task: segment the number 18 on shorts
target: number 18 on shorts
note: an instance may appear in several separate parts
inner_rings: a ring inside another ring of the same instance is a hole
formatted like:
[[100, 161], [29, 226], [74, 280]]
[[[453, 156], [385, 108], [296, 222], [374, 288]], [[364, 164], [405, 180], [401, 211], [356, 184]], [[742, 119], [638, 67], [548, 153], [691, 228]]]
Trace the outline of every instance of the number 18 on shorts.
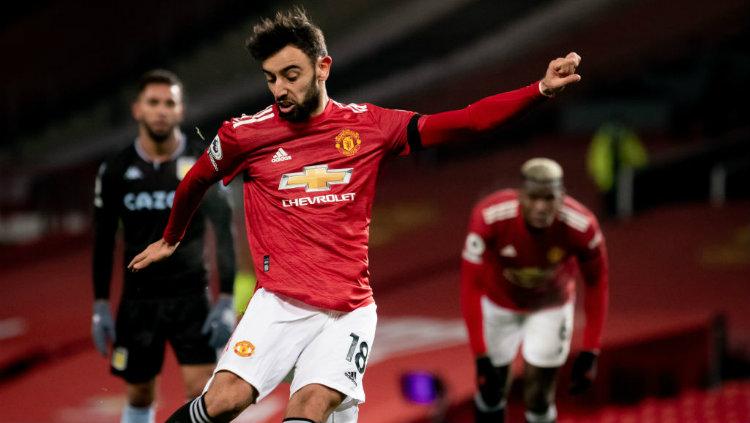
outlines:
[[373, 342], [377, 320], [376, 305], [372, 304], [347, 313], [318, 309], [289, 298], [274, 294], [261, 288], [254, 295], [217, 366], [216, 371], [225, 370], [233, 372], [254, 386], [259, 392], [259, 401], [267, 395], [294, 369], [294, 374], [290, 390], [291, 394], [309, 384], [321, 384], [343, 393], [348, 397], [344, 402], [362, 403], [365, 399], [362, 381]]

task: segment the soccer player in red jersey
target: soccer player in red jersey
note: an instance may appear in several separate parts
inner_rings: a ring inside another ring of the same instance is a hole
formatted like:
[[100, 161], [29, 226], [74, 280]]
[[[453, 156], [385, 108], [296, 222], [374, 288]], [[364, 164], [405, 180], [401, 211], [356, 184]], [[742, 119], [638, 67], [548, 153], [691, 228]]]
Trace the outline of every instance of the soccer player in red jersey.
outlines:
[[578, 393], [588, 388], [593, 381], [608, 298], [608, 261], [604, 239], [595, 216], [585, 207], [565, 193], [563, 186], [563, 172], [558, 163], [546, 158], [535, 158], [525, 162], [521, 169], [522, 185], [518, 190], [500, 190], [482, 199], [473, 210], [463, 253], [461, 284], [461, 305], [476, 363], [478, 391], [475, 396], [476, 423], [503, 422], [510, 381], [510, 367], [522, 342], [525, 365], [524, 398], [527, 422], [554, 423], [557, 414], [554, 402], [557, 371], [567, 359], [573, 327], [576, 267], [580, 269], [585, 288], [584, 307], [586, 318], [582, 351], [574, 361], [571, 392]]
[[244, 408], [268, 395], [293, 368], [294, 374], [285, 422], [355, 422], [359, 404], [365, 400], [362, 382], [377, 320], [369, 279], [368, 264], [368, 234], [376, 177], [382, 158], [399, 155], [493, 128], [539, 99], [553, 95], [581, 78], [575, 71], [581, 59], [575, 52], [550, 62], [544, 78], [518, 90], [487, 97], [463, 109], [423, 116], [410, 111], [386, 109], [370, 104], [342, 104], [329, 98], [326, 87], [332, 64], [322, 33], [299, 8], [263, 20], [254, 26], [246, 48], [259, 63], [275, 102], [261, 112], [224, 122], [205, 155], [201, 157], [177, 189], [170, 220], [161, 240], [149, 246], [128, 265], [135, 272], [173, 253], [200, 198], [210, 183], [242, 175], [248, 235], [259, 286], [228, 344], [203, 395], [174, 412], [169, 422], [224, 422], [235, 418]]

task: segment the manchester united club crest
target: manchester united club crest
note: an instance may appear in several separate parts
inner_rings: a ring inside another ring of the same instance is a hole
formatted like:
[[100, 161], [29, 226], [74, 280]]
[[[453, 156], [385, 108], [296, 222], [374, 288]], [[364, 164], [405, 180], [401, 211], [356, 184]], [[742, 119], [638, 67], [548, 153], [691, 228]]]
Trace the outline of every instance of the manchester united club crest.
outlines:
[[562, 249], [558, 247], [552, 247], [548, 252], [547, 256], [549, 263], [553, 264], [557, 264], [558, 263], [562, 260], [565, 255], [565, 251]]
[[233, 349], [234, 353], [241, 357], [250, 357], [254, 353], [255, 347], [251, 342], [242, 340], [236, 343]]
[[359, 149], [362, 141], [361, 140], [358, 132], [348, 129], [344, 129], [336, 136], [335, 141], [335, 146], [337, 150], [341, 152], [345, 156], [351, 156], [355, 154]]

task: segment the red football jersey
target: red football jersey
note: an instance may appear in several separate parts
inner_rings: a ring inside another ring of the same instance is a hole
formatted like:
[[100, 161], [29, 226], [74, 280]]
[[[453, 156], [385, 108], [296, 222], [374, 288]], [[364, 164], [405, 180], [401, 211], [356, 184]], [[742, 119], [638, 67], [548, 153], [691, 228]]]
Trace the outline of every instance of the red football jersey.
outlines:
[[575, 279], [580, 265], [586, 288], [585, 307], [587, 315], [587, 328], [584, 335], [585, 348], [596, 349], [600, 344], [603, 321], [607, 306], [608, 265], [605, 243], [596, 218], [588, 209], [569, 196], [565, 196], [562, 207], [552, 225], [543, 229], [532, 228], [525, 223], [517, 190], [501, 190], [486, 197], [477, 204], [472, 213], [462, 258], [462, 306], [474, 352], [481, 355], [485, 350], [481, 329], [480, 292], [500, 306], [524, 312], [563, 304], [571, 299], [575, 291]]
[[349, 311], [373, 302], [368, 269], [368, 238], [375, 184], [380, 163], [384, 157], [408, 153], [407, 126], [414, 112], [381, 108], [370, 104], [343, 104], [330, 100], [322, 114], [298, 125], [279, 118], [275, 105], [253, 115], [233, 119], [224, 123], [209, 149], [210, 162], [227, 183], [239, 173], [244, 177], [244, 196], [247, 231], [259, 287], [299, 300], [310, 305], [326, 309]]
[[501, 190], [483, 199], [474, 209], [469, 226], [469, 232], [462, 256], [465, 261], [484, 267], [483, 280], [486, 293], [494, 302], [503, 307], [524, 311], [562, 304], [570, 299], [575, 290], [576, 258], [585, 261], [601, 256], [604, 247], [603, 240], [596, 218], [582, 205], [567, 195], [560, 211], [551, 227], [543, 229], [530, 228], [525, 222], [521, 211], [517, 190]]

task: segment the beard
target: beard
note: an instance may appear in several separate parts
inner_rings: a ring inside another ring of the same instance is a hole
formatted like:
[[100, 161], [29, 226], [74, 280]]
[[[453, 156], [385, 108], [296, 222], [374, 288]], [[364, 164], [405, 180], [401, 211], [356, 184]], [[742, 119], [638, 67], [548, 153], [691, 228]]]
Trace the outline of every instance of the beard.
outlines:
[[[282, 112], [279, 109], [279, 117], [288, 121], [297, 123], [307, 120], [311, 114], [319, 105], [321, 95], [320, 90], [316, 83], [317, 77], [315, 74], [305, 92], [304, 98], [301, 103], [294, 103], [294, 106], [292, 110], [288, 112]], [[286, 95], [275, 100], [277, 104], [284, 102], [290, 102]]]
[[170, 127], [165, 130], [157, 130], [153, 128], [147, 123], [144, 122], [144, 126], [150, 138], [155, 142], [159, 144], [163, 143], [165, 141], [172, 135], [174, 130], [174, 126]]

